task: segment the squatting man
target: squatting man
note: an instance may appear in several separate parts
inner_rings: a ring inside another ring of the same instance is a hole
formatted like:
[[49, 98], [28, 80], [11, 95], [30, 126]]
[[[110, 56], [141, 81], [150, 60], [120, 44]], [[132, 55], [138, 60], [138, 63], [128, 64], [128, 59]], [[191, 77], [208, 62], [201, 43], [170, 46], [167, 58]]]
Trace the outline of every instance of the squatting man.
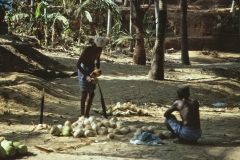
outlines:
[[[202, 131], [200, 125], [199, 105], [199, 101], [189, 99], [190, 94], [190, 90], [188, 86], [180, 86], [177, 90], [177, 92], [178, 100], [175, 100], [175, 101], [169, 109], [164, 113], [164, 117], [166, 117], [165, 122], [165, 123], [167, 127], [172, 133], [174, 135], [178, 137], [178, 140], [174, 141], [174, 143], [188, 143], [192, 144], [197, 142], [197, 140], [201, 137], [202, 133]], [[175, 111], [178, 111], [181, 117], [182, 121], [178, 121], [174, 115], [171, 113]]]

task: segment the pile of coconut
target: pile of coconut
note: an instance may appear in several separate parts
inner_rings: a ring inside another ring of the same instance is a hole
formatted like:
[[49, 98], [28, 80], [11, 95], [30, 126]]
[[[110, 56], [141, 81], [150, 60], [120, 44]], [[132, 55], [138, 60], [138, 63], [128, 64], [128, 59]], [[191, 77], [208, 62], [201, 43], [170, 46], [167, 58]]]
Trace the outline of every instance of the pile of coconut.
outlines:
[[76, 122], [72, 123], [68, 120], [62, 126], [61, 124], [52, 126], [49, 132], [51, 135], [56, 136], [72, 136], [76, 138], [87, 137], [94, 137], [98, 135], [102, 136], [106, 135], [110, 139], [114, 139], [115, 135], [125, 135], [131, 132], [135, 132], [134, 135], [138, 135], [145, 131], [146, 132], [147, 131], [153, 133], [154, 133], [154, 126], [145, 126], [141, 128], [137, 128], [134, 126], [127, 126], [123, 121], [119, 120], [115, 117], [113, 117], [109, 120], [104, 118], [97, 118], [94, 116], [90, 116], [89, 118], [79, 117], [79, 118]]
[[17, 155], [15, 154], [23, 155], [27, 153], [28, 151], [28, 149], [26, 145], [19, 142], [14, 142], [6, 140], [4, 137], [0, 137], [0, 144], [1, 142], [0, 151], [0, 159], [4, 159], [6, 157], [11, 157]]
[[[108, 106], [106, 111], [107, 115], [112, 116], [118, 116], [116, 117], [123, 116], [147, 116], [151, 115], [147, 112], [148, 111], [140, 107], [136, 107], [138, 106], [129, 102], [121, 104], [120, 102], [117, 102], [117, 104], [112, 106]], [[102, 109], [99, 109], [93, 108], [93, 112], [94, 111], [98, 113], [103, 114], [103, 113]]]

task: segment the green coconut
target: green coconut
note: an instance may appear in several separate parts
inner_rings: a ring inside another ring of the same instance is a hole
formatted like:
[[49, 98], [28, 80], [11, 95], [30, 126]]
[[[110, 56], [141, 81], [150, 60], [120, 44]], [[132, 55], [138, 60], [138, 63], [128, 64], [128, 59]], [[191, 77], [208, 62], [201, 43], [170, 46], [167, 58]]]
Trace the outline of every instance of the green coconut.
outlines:
[[55, 125], [53, 126], [52, 126], [49, 132], [49, 133], [54, 136], [58, 136], [62, 133], [61, 132], [60, 128]]
[[1, 142], [1, 145], [2, 147], [8, 145], [13, 146], [13, 145], [12, 141], [4, 140]]
[[21, 142], [13, 142], [13, 147], [14, 145], [15, 149], [18, 149], [18, 146], [22, 144]]
[[21, 154], [26, 154], [28, 151], [28, 149], [26, 145], [22, 144], [21, 143], [18, 147], [18, 153]]
[[64, 127], [63, 125], [62, 134], [64, 136], [71, 136], [73, 132], [73, 128], [72, 130], [71, 126], [65, 125]]
[[4, 159], [6, 156], [6, 152], [2, 146], [0, 146], [0, 159]]
[[5, 148], [4, 149], [6, 153], [6, 156], [10, 157], [15, 155], [16, 154], [16, 150], [14, 146], [9, 145], [5, 145], [1, 147]]

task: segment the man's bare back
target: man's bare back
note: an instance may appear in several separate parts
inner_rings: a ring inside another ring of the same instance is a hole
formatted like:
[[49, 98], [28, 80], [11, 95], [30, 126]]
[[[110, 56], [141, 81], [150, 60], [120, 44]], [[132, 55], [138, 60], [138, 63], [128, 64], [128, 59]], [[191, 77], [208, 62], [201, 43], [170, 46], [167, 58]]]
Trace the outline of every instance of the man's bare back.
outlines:
[[175, 103], [176, 107], [178, 110], [182, 119], [182, 122], [184, 126], [193, 127], [199, 128], [200, 126], [199, 108], [199, 104], [198, 101], [191, 100], [187, 99], [183, 99], [181, 100], [177, 100]]

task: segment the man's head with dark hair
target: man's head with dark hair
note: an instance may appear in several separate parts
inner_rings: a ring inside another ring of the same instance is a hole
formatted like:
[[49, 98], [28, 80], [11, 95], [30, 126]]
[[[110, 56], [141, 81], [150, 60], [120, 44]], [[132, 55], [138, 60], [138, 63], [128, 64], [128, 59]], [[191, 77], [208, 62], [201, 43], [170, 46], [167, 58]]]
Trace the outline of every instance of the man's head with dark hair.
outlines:
[[180, 88], [179, 86], [177, 90], [178, 98], [182, 99], [183, 98], [188, 98], [190, 95], [190, 90], [188, 86], [180, 86]]

